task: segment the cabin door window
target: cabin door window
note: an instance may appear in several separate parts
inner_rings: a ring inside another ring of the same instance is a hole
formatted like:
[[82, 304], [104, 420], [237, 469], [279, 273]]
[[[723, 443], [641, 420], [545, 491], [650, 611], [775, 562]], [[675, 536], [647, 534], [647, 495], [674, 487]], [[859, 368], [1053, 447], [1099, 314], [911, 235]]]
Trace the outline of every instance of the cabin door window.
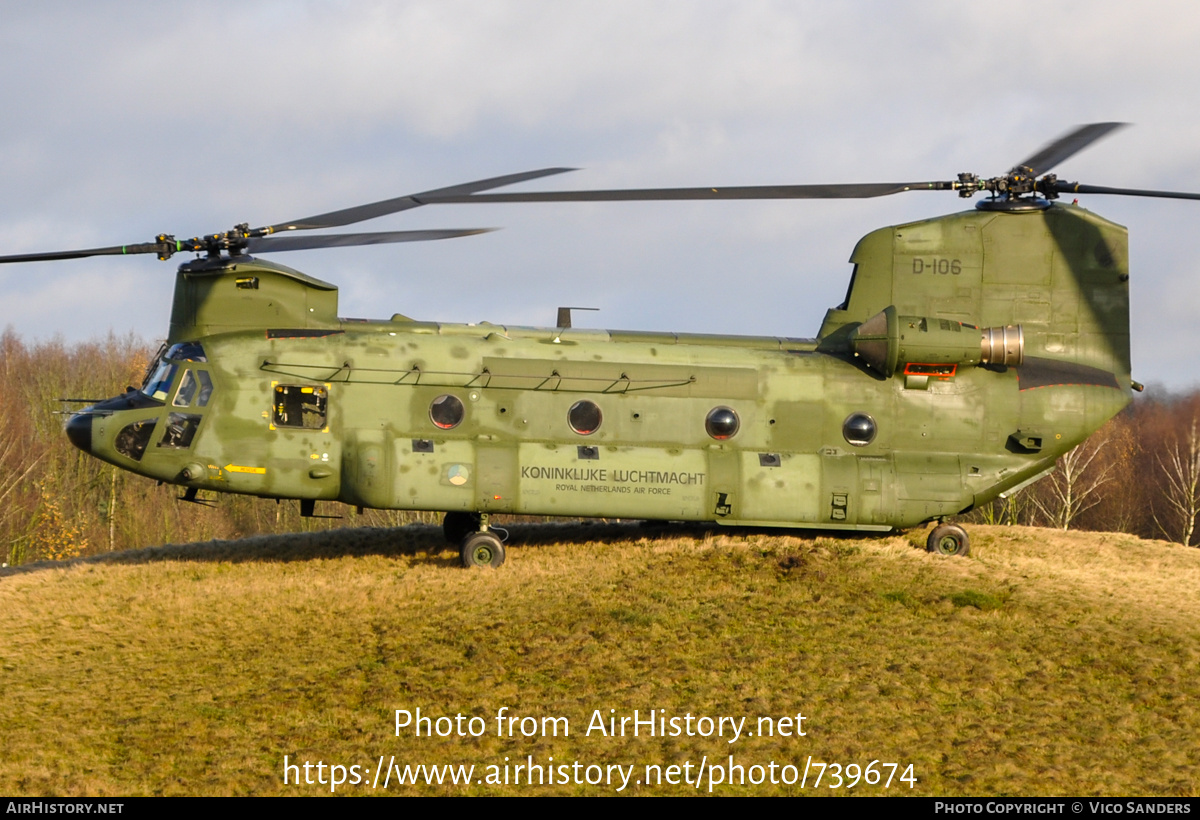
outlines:
[[327, 408], [327, 388], [323, 386], [276, 385], [274, 389], [274, 399], [273, 422], [276, 427], [311, 429], [321, 430], [326, 428]]

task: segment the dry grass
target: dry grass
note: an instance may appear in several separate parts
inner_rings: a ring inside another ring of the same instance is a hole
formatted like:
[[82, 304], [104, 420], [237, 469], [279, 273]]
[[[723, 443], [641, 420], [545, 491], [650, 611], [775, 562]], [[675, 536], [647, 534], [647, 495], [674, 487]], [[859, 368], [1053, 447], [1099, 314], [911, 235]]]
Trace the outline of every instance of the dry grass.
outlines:
[[[410, 763], [514, 764], [532, 754], [537, 762], [639, 766], [734, 757], [739, 764], [894, 761], [915, 766], [916, 794], [1106, 794], [1197, 795], [1200, 787], [1200, 551], [1128, 536], [975, 526], [969, 559], [943, 559], [913, 547], [924, 533], [874, 540], [596, 526], [518, 525], [507, 565], [495, 572], [461, 570], [433, 527], [328, 532], [156, 548], [4, 570], [0, 580], [0, 686], [0, 793], [71, 795], [322, 793], [321, 786], [283, 786], [283, 757], [374, 767], [380, 755]], [[741, 717], [807, 715], [803, 738], [607, 738], [583, 734], [595, 709]], [[503, 705], [514, 714], [568, 716], [572, 736], [534, 739], [484, 738], [394, 737], [394, 709], [491, 717]], [[608, 786], [393, 787], [388, 793], [611, 793]], [[725, 793], [796, 793], [799, 786], [716, 787]], [[633, 794], [691, 792], [690, 786], [631, 787]]]

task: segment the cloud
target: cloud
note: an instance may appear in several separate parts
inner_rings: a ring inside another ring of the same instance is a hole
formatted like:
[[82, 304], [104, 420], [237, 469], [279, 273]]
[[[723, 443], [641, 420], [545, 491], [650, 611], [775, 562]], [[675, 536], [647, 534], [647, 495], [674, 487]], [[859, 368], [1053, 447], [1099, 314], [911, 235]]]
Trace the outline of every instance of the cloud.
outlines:
[[[0, 90], [0, 242], [8, 253], [146, 241], [160, 231], [188, 235], [222, 230], [241, 220], [262, 224], [475, 178], [557, 164], [584, 167], [552, 187], [738, 184], [946, 179], [961, 171], [997, 174], [1075, 123], [1118, 119], [1137, 124], [1063, 164], [1062, 175], [1096, 184], [1200, 190], [1200, 119], [1192, 90], [1200, 85], [1200, 13], [1190, 4], [1057, 3], [495, 2], [122, 3], [105, 7], [49, 2], [0, 10], [0, 68], [9, 79]], [[429, 208], [363, 227], [382, 230], [401, 227], [504, 226], [502, 233], [426, 246], [295, 253], [281, 260], [343, 285], [344, 313], [541, 323], [557, 304], [588, 303], [606, 310], [583, 320], [614, 326], [793, 335], [814, 334], [825, 308], [842, 299], [853, 242], [869, 230], [964, 208], [952, 195], [913, 194], [881, 201]], [[1186, 242], [1198, 206], [1091, 199], [1084, 204], [1130, 227], [1135, 271], [1135, 363], [1139, 378], [1177, 385], [1195, 379], [1185, 364], [1154, 351], [1195, 349], [1200, 293], [1170, 284], [1194, 280], [1197, 260]], [[163, 335], [170, 306], [170, 266], [145, 259], [57, 263], [0, 272], [4, 288], [21, 294], [35, 276], [47, 293], [71, 288], [72, 299], [5, 299], [0, 319], [26, 334], [82, 337], [133, 328], [149, 337]], [[1177, 319], [1164, 329], [1157, 320], [1162, 299]]]

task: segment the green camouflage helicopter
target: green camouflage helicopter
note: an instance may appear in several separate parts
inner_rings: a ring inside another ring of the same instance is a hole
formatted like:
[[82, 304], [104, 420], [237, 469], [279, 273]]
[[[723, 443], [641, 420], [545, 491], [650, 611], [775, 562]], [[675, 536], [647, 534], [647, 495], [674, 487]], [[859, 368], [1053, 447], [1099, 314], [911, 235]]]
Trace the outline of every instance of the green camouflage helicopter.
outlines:
[[[1085, 193], [1200, 199], [1200, 195], [1062, 183], [1049, 170], [1121, 124], [1079, 126], [1000, 177], [935, 182], [508, 193], [481, 192], [570, 170], [551, 168], [439, 189], [256, 229], [244, 224], [222, 233], [180, 241], [165, 234], [146, 244], [2, 257], [4, 263], [105, 255], [201, 253], [178, 269], [167, 341], [141, 386], [72, 414], [65, 431], [76, 447], [123, 469], [183, 487], [186, 501], [202, 490], [299, 500], [304, 516], [322, 499], [368, 508], [439, 511], [465, 566], [500, 566], [506, 549], [488, 517], [498, 513], [718, 522], [722, 525], [882, 531], [934, 522], [928, 549], [961, 556], [970, 548], [965, 530], [944, 520], [1029, 485], [1130, 402], [1135, 383], [1130, 372], [1127, 229], [1077, 206], [1057, 203], [1060, 193]], [[991, 194], [976, 209], [870, 232], [854, 248], [849, 290], [812, 339], [573, 329], [567, 307], [552, 328], [422, 322], [398, 314], [379, 322], [339, 319], [336, 286], [252, 256], [276, 251], [450, 238], [480, 230], [415, 231], [303, 236], [293, 232], [342, 226], [433, 203], [866, 198], [921, 189]]]

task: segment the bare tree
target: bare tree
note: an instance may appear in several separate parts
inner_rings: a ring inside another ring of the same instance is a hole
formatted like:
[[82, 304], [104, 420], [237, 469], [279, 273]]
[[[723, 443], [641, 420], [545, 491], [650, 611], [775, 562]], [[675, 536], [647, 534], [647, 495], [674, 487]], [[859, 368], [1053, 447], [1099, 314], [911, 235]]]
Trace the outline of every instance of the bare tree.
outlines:
[[[5, 501], [14, 491], [19, 489], [41, 459], [40, 455], [31, 462], [19, 475], [9, 469], [14, 443], [4, 432], [0, 432], [0, 530], [6, 530], [9, 519], [14, 516], [15, 508]], [[5, 558], [5, 563], [18, 564], [22, 555], [21, 544], [9, 543]]]
[[1131, 413], [1122, 413], [1108, 423], [1099, 434], [1106, 441], [1097, 463], [1107, 465], [1111, 478], [1101, 492], [1103, 500], [1077, 522], [1077, 526], [1092, 530], [1135, 533], [1148, 512], [1147, 479], [1140, 474], [1140, 444], [1135, 416]]
[[1166, 507], [1164, 515], [1169, 524], [1164, 525], [1156, 511], [1154, 519], [1161, 531], [1169, 538], [1187, 546], [1191, 545], [1197, 515], [1200, 511], [1200, 436], [1197, 429], [1197, 417], [1193, 415], [1190, 426], [1182, 444], [1177, 438], [1166, 452], [1156, 455], [1157, 463], [1166, 480], [1162, 501]]
[[1099, 489], [1112, 478], [1113, 466], [1112, 462], [1093, 465], [1097, 457], [1107, 444], [1107, 439], [1097, 436], [1079, 445], [1060, 457], [1055, 472], [1038, 484], [1036, 490], [1032, 495], [1032, 503], [1050, 525], [1067, 531], [1073, 520], [1081, 514], [1095, 506], [1103, 499]]
[[984, 524], [993, 525], [1016, 525], [1028, 520], [1027, 511], [1032, 488], [1026, 487], [1014, 492], [1010, 491], [989, 503], [979, 508], [973, 513], [974, 519]]

